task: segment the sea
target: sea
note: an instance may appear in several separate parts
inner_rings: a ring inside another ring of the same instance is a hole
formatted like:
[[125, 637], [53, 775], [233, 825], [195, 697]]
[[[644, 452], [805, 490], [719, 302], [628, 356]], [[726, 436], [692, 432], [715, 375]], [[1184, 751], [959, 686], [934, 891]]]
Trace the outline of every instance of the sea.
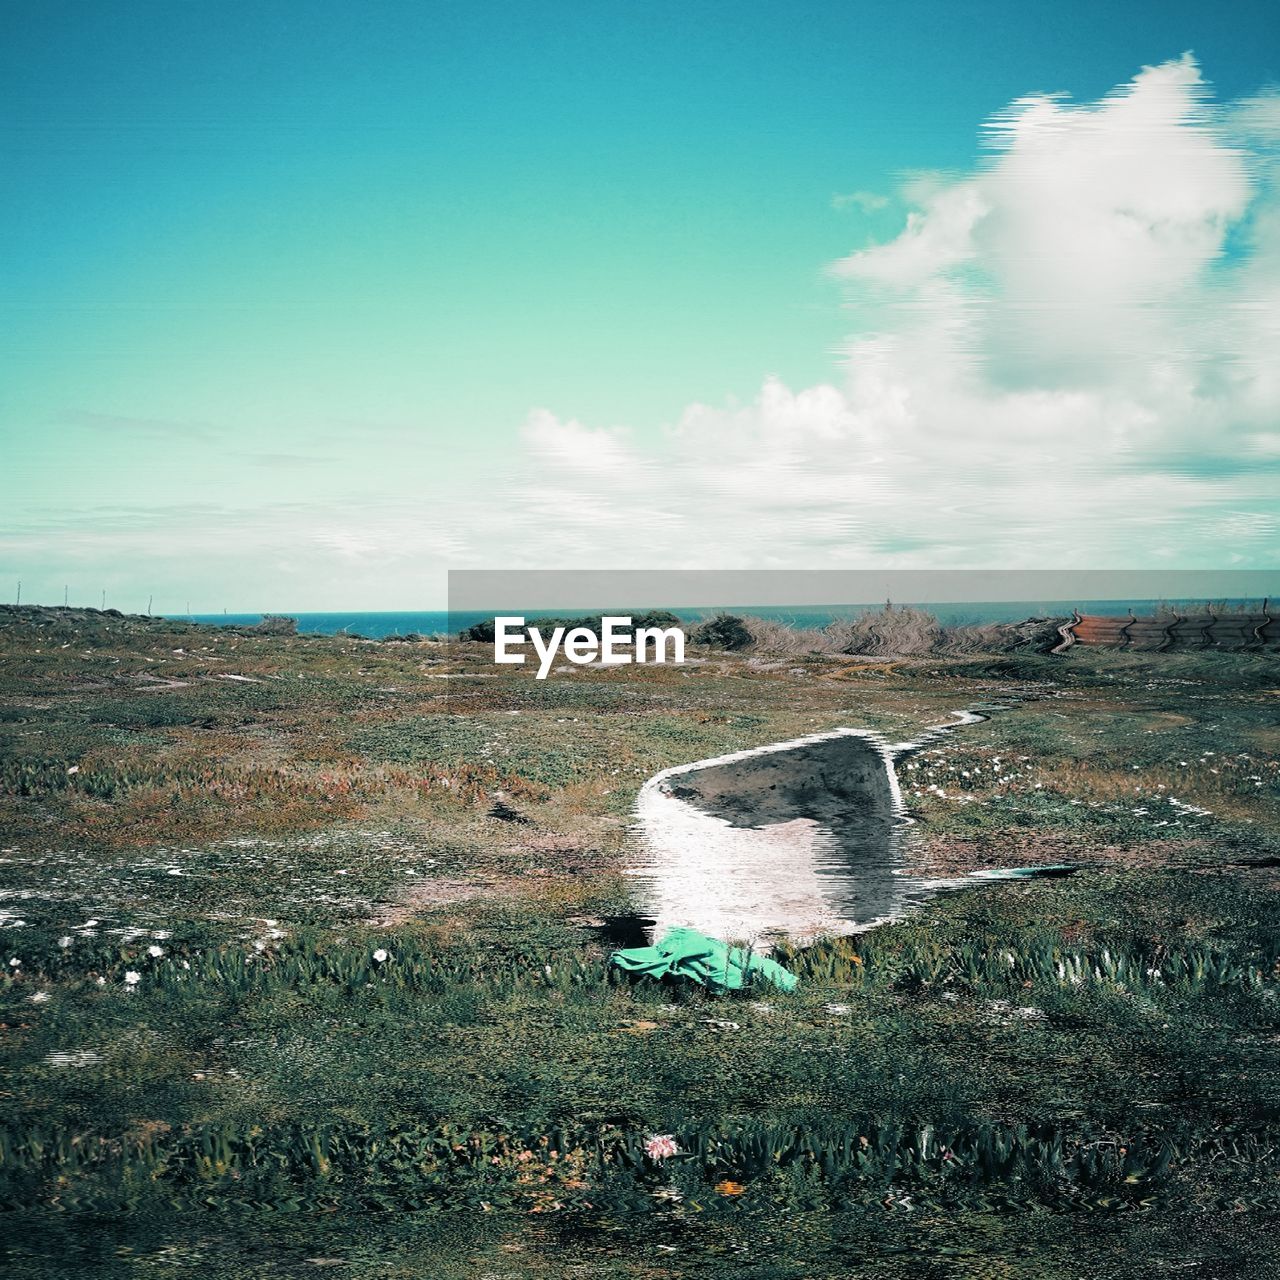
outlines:
[[[597, 614], [636, 615], [658, 605], [617, 606], [611, 605], [597, 609], [551, 610], [504, 608], [481, 611], [296, 612], [282, 609], [270, 613], [295, 619], [302, 634], [344, 634], [373, 640], [399, 635], [453, 635], [476, 623], [492, 619], [497, 613], [524, 617], [531, 623], [540, 618]], [[1204, 601], [1174, 601], [1166, 600], [1104, 600], [935, 603], [922, 602], [911, 606], [895, 602], [894, 607], [916, 607], [934, 614], [943, 625], [975, 625], [1000, 622], [1016, 622], [1035, 617], [1071, 617], [1074, 608], [1083, 613], [1122, 616], [1131, 610], [1138, 615], [1149, 614], [1159, 607], [1172, 606], [1190, 612], [1204, 609]], [[757, 616], [802, 629], [819, 629], [837, 620], [853, 618], [884, 607], [881, 603], [813, 606], [722, 606], [671, 610], [685, 623], [695, 624], [721, 612]], [[227, 626], [254, 626], [263, 620], [265, 613], [169, 614], [172, 619]], [[1215, 602], [1215, 610], [1258, 607], [1258, 600]]]

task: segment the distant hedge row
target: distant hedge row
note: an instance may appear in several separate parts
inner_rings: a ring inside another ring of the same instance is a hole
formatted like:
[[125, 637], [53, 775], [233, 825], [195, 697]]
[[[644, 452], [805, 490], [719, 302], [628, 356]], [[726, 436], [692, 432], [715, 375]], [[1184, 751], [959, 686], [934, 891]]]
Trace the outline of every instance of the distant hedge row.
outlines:
[[[1062, 642], [1059, 628], [1066, 618], [1034, 618], [1015, 623], [995, 623], [978, 626], [945, 626], [931, 613], [910, 607], [888, 606], [849, 618], [836, 619], [822, 629], [805, 629], [757, 616], [720, 613], [691, 626], [667, 610], [653, 610], [634, 616], [628, 633], [639, 627], [683, 628], [690, 643], [724, 651], [745, 651], [762, 655], [799, 657], [808, 654], [829, 654], [898, 657], [940, 654], [1035, 652], [1046, 653]], [[556, 627], [585, 628], [600, 637], [602, 629], [602, 614], [573, 617], [540, 617], [527, 620], [545, 633]], [[495, 622], [490, 618], [459, 631], [459, 640], [494, 643]]]

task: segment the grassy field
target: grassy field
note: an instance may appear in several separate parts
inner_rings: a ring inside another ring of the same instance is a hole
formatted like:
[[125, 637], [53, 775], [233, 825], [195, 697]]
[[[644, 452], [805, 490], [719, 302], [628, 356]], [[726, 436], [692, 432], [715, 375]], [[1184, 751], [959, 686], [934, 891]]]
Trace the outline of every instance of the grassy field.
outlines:
[[[487, 647], [260, 634], [77, 611], [3, 610], [0, 624], [0, 1246], [7, 1275], [428, 1276], [1072, 1277], [1270, 1276], [1280, 1167], [1280, 672], [1274, 655], [1069, 653], [869, 660], [828, 654], [775, 658], [702, 651], [685, 667], [559, 670], [545, 683], [491, 664]], [[630, 818], [638, 786], [659, 768], [839, 726], [871, 727], [901, 741], [967, 707], [1004, 708], [914, 756], [900, 777], [914, 816], [907, 861], [925, 874], [1069, 861], [1084, 868], [1070, 879], [993, 883], [937, 897], [909, 921], [783, 954], [801, 986], [729, 997], [612, 977], [599, 921], [634, 910]], [[653, 1134], [673, 1134], [681, 1154], [658, 1161], [643, 1149]]]

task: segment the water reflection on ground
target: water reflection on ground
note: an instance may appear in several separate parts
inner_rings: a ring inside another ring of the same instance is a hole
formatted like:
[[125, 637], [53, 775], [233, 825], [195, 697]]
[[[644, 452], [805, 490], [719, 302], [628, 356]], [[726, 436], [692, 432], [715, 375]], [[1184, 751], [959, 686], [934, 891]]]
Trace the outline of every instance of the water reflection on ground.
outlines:
[[628, 873], [638, 879], [645, 923], [656, 937], [669, 927], [685, 925], [724, 939], [763, 940], [785, 934], [796, 940], [853, 932], [899, 915], [937, 890], [969, 882], [914, 878], [903, 874], [902, 841], [910, 822], [895, 773], [896, 763], [952, 729], [985, 717], [962, 711], [954, 724], [932, 729], [911, 742], [894, 744], [871, 731], [847, 728], [672, 768], [655, 775], [643, 786], [637, 805], [641, 857]]

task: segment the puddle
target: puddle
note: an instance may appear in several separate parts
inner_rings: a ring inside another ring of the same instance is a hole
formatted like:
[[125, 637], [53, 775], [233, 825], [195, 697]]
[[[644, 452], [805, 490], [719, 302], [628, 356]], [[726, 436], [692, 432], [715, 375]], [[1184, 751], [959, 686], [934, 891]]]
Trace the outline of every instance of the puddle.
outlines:
[[911, 823], [894, 766], [956, 728], [983, 720], [1004, 706], [994, 704], [955, 714], [956, 722], [931, 729], [912, 741], [896, 744], [869, 730], [846, 728], [666, 769], [645, 782], [636, 805], [642, 859], [627, 872], [637, 879], [641, 911], [634, 921], [654, 937], [674, 926], [689, 926], [723, 939], [757, 941], [785, 934], [798, 941], [854, 932], [897, 917], [939, 890], [990, 880], [1039, 874], [1071, 874], [1072, 867], [981, 873], [949, 881], [903, 875], [902, 841]]

